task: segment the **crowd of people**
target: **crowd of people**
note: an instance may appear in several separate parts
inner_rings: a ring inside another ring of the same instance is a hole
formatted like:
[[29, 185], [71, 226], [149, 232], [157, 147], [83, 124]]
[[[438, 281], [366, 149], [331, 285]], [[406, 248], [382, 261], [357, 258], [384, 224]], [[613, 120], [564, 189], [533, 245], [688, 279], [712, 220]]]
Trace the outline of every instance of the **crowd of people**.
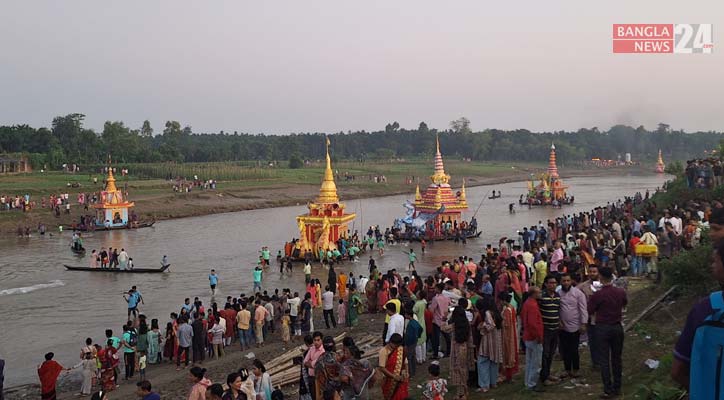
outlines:
[[24, 212], [30, 211], [35, 205], [35, 201], [31, 201], [31, 196], [27, 193], [23, 195], [15, 195], [14, 197], [10, 195], [0, 195], [0, 211], [20, 210]]
[[688, 186], [689, 188], [710, 189], [723, 184], [722, 175], [722, 162], [720, 159], [712, 158], [688, 160], [684, 172], [686, 177]]
[[195, 189], [202, 190], [212, 190], [216, 189], [217, 183], [216, 179], [201, 180], [195, 175], [193, 179], [189, 179], [177, 177], [173, 186], [173, 191], [179, 193], [187, 193], [191, 192]]
[[[139, 394], [152, 392], [145, 372], [166, 361], [181, 371], [193, 363], [188, 376], [193, 383], [188, 399], [280, 399], [262, 360], [255, 359], [252, 370], [241, 369], [229, 374], [226, 386], [210, 382], [201, 366], [208, 358], [222, 358], [234, 346], [243, 351], [275, 341], [288, 345], [303, 343], [305, 349], [300, 361], [299, 395], [301, 399], [368, 399], [370, 386], [378, 384], [385, 399], [402, 400], [410, 397], [410, 379], [419, 377], [421, 367], [427, 364], [423, 398], [440, 399], [454, 386], [457, 398], [466, 398], [471, 390], [487, 392], [518, 377], [529, 391], [540, 391], [580, 375], [582, 349], [588, 349], [593, 367], [600, 369], [605, 399], [621, 395], [623, 340], [622, 315], [627, 303], [625, 276], [658, 275], [657, 261], [697, 245], [702, 228], [723, 226], [724, 214], [721, 203], [690, 202], [661, 210], [645, 195], [640, 194], [584, 212], [564, 216], [523, 228], [516, 239], [502, 238], [496, 246], [489, 244], [477, 262], [465, 254], [441, 263], [433, 273], [423, 279], [415, 270], [412, 248], [407, 274], [392, 269], [382, 273], [376, 264], [373, 246], [384, 246], [388, 238], [376, 226], [366, 233], [373, 241], [351, 239], [339, 244], [342, 249], [358, 248], [352, 259], [369, 250], [369, 273], [355, 277], [342, 270], [343, 253], [321, 254], [327, 277], [325, 284], [311, 274], [311, 256], [304, 262], [305, 292], [263, 288], [264, 275], [270, 268], [271, 251], [264, 246], [253, 274], [253, 294], [227, 297], [223, 306], [213, 299], [221, 280], [213, 269], [208, 276], [213, 300], [208, 307], [198, 298], [186, 300], [164, 325], [137, 311], [143, 297], [135, 286], [127, 294], [128, 318], [118, 338], [110, 328], [105, 333], [106, 341], [97, 345], [89, 338], [75, 367], [84, 371], [81, 395], [88, 395], [95, 382], [106, 394], [119, 386], [120, 364], [124, 365], [123, 379], [132, 380], [139, 373]], [[321, 332], [342, 325], [354, 332], [361, 313], [385, 313], [385, 322], [380, 335], [384, 345], [375, 364], [366, 362], [351, 336], [345, 339], [339, 352], [332, 336]], [[53, 398], [55, 382], [63, 367], [51, 363], [39, 373], [45, 398]], [[280, 270], [291, 272], [292, 260], [279, 254]], [[441, 363], [447, 359], [449, 380], [441, 376]], [[561, 366], [555, 366], [555, 354], [561, 355]]]

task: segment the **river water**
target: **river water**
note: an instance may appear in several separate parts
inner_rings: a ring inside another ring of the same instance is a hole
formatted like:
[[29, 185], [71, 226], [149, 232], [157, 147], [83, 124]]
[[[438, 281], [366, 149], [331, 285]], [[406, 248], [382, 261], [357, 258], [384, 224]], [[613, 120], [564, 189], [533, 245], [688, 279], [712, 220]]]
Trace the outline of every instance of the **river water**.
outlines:
[[[144, 275], [67, 272], [61, 264], [87, 266], [89, 260], [74, 255], [68, 248], [71, 233], [0, 240], [0, 312], [3, 322], [0, 328], [0, 357], [6, 360], [6, 386], [37, 381], [35, 369], [47, 351], [54, 351], [58, 361], [67, 366], [75, 363], [86, 336], [100, 344], [106, 327], [119, 334], [126, 315], [126, 304], [121, 295], [133, 285], [138, 285], [146, 302], [140, 309], [150, 318], [158, 318], [164, 326], [171, 311], [178, 311], [185, 297], [199, 296], [206, 306], [211, 302], [207, 276], [211, 267], [221, 276], [216, 298], [222, 304], [227, 295], [251, 292], [252, 269], [261, 246], [266, 245], [276, 253], [296, 232], [295, 216], [305, 211], [304, 205], [229, 213], [157, 222], [154, 227], [135, 231], [94, 232], [85, 236], [85, 248], [90, 249], [112, 246], [126, 249], [138, 267], [158, 267], [163, 254], [167, 254], [172, 265], [170, 273]], [[525, 182], [467, 188], [467, 196], [470, 209], [464, 216], [468, 220], [482, 202], [477, 218], [483, 233], [479, 239], [468, 241], [467, 245], [440, 242], [429, 245], [427, 254], [419, 257], [418, 271], [424, 277], [445, 259], [461, 255], [478, 258], [487, 243], [496, 244], [501, 236], [514, 237], [516, 230], [562, 214], [590, 210], [594, 207], [648, 189], [652, 191], [668, 179], [664, 175], [624, 176], [566, 179], [576, 200], [575, 205], [559, 209], [517, 207], [518, 196], [526, 190]], [[415, 196], [413, 188], [410, 195], [347, 201], [347, 210], [358, 213], [353, 229], [363, 232], [371, 225], [389, 226], [394, 218], [404, 216], [403, 202]], [[264, 278], [264, 288], [304, 289], [302, 267], [297, 265], [291, 277], [281, 277], [274, 265]], [[390, 268], [406, 269], [408, 245], [387, 246], [384, 256], [375, 257], [383, 272]], [[365, 255], [359, 263], [346, 263], [341, 269], [359, 274], [366, 272], [367, 263]], [[316, 264], [312, 274], [325, 283], [327, 273]], [[502, 191], [502, 198], [489, 200], [490, 190]], [[516, 202], [516, 214], [508, 214], [508, 205]], [[316, 194], [310, 190], [310, 199]]]

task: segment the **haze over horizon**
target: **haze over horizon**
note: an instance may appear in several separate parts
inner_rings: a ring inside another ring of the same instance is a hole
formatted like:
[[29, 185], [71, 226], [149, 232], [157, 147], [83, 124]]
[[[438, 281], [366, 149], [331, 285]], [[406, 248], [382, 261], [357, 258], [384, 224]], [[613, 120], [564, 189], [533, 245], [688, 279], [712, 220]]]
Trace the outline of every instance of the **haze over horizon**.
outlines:
[[[524, 3], [442, 2], [404, 0], [351, 3], [320, 0], [313, 2], [244, 2], [221, 0], [212, 4], [170, 0], [113, 2], [40, 0], [35, 2], [9, 1], [0, 5], [0, 42], [5, 56], [0, 64], [0, 125], [50, 126], [53, 117], [73, 113], [85, 113], [87, 127], [101, 131], [105, 120], [121, 121], [136, 129], [147, 118], [159, 134], [166, 120], [176, 120], [198, 132], [233, 132], [282, 134], [300, 132], [376, 131], [393, 121], [411, 130], [424, 120], [430, 128], [445, 129], [451, 120], [467, 116], [474, 131], [488, 128], [551, 131], [596, 127], [604, 130], [615, 124], [642, 125], [653, 130], [660, 121], [687, 131], [724, 130], [724, 115], [719, 101], [724, 91], [724, 52], [717, 49], [721, 42], [718, 28], [724, 26], [724, 3], [655, 1], [589, 3], [566, 0]], [[612, 54], [612, 27], [614, 23], [713, 23], [714, 53], [709, 55], [649, 54]]]

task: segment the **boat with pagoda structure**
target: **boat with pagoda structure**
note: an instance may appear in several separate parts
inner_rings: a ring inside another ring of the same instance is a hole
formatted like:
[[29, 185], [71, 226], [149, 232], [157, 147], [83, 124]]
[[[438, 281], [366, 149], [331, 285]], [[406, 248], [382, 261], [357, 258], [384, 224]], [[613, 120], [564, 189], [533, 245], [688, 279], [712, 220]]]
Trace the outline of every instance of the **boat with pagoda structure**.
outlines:
[[79, 231], [98, 230], [109, 230], [134, 229], [153, 226], [156, 220], [146, 221], [138, 221], [138, 217], [131, 209], [135, 206], [135, 202], [130, 202], [124, 198], [123, 192], [116, 187], [110, 155], [109, 157], [104, 190], [100, 194], [99, 202], [91, 206], [96, 210], [95, 227], [90, 227], [84, 223], [67, 226], [65, 228]]
[[423, 194], [421, 194], [419, 184], [416, 188], [414, 203], [409, 201], [404, 206], [407, 210], [407, 216], [395, 220], [394, 226], [398, 236], [410, 240], [448, 240], [479, 237], [481, 233], [477, 228], [477, 221], [473, 217], [470, 222], [463, 220], [463, 214], [468, 208], [464, 179], [460, 191], [454, 192], [450, 184], [451, 176], [445, 173], [443, 160], [440, 149], [439, 138], [436, 138], [436, 152], [434, 158], [434, 173], [430, 177], [430, 183]]
[[333, 251], [349, 237], [348, 225], [356, 218], [356, 213], [346, 213], [345, 204], [340, 201], [334, 179], [329, 150], [330, 141], [326, 138], [326, 166], [318, 197], [313, 201], [308, 203], [308, 212], [296, 217], [299, 234], [299, 238], [285, 244], [285, 255], [293, 259], [320, 259], [320, 252]]
[[552, 143], [549, 158], [549, 163], [547, 171], [538, 175], [537, 179], [538, 183], [536, 185], [536, 179], [533, 175], [528, 183], [528, 193], [520, 195], [519, 204], [531, 206], [560, 206], [574, 203], [574, 197], [567, 194], [568, 186], [564, 184], [558, 173], [556, 161], [555, 145]]
[[657, 163], [656, 165], [655, 172], [660, 173], [664, 173], [665, 171], [665, 165], [663, 161], [661, 148], [660, 150], [659, 148], [658, 155]]

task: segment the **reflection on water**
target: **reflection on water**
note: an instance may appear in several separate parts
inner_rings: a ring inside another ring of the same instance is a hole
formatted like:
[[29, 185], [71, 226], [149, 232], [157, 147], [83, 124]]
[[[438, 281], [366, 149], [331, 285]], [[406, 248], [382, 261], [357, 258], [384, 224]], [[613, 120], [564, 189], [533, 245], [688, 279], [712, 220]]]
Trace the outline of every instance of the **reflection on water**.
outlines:
[[[158, 268], [163, 255], [167, 254], [172, 265], [170, 273], [143, 275], [76, 272], [66, 271], [61, 264], [86, 266], [89, 258], [74, 256], [68, 248], [70, 232], [0, 241], [0, 314], [14, 323], [4, 326], [0, 335], [0, 357], [6, 360], [6, 385], [36, 381], [35, 368], [47, 351], [54, 351], [58, 361], [66, 365], [74, 363], [85, 338], [90, 336], [99, 343], [106, 327], [120, 333], [127, 307], [121, 295], [133, 285], [138, 285], [146, 302], [140, 309], [149, 316], [165, 321], [171, 311], [178, 311], [185, 297], [199, 296], [207, 305], [211, 300], [207, 276], [210, 268], [215, 268], [221, 278], [216, 300], [223, 303], [226, 296], [251, 291], [251, 270], [263, 244], [276, 251], [296, 233], [295, 216], [305, 211], [305, 206], [297, 206], [222, 214], [159, 222], [154, 227], [135, 231], [96, 232], [85, 235], [85, 247], [90, 250], [108, 246], [126, 249], [137, 267]], [[512, 235], [518, 229], [562, 214], [583, 211], [627, 195], [661, 186], [666, 178], [652, 175], [592, 178], [575, 178], [567, 180], [577, 204], [562, 209], [540, 208], [518, 208], [518, 196], [526, 190], [525, 182], [468, 188], [467, 195], [470, 209], [464, 218], [469, 219], [481, 203], [477, 218], [483, 233], [480, 239], [469, 241], [466, 246], [449, 242], [430, 243], [426, 256], [419, 255], [418, 271], [425, 275], [446, 259], [460, 255], [478, 258], [487, 243], [496, 243], [500, 237]], [[415, 195], [411, 186], [409, 195], [349, 201], [346, 208], [359, 216], [350, 229], [363, 232], [371, 225], [389, 226], [395, 218], [404, 215], [403, 202]], [[303, 288], [302, 266], [296, 266], [291, 276], [282, 278], [273, 263], [263, 280], [266, 288], [289, 287], [296, 291]], [[406, 270], [408, 245], [387, 246], [384, 257], [374, 256], [383, 271], [392, 268]], [[359, 275], [367, 270], [367, 255], [359, 262], [346, 264], [341, 268]], [[312, 274], [326, 282], [326, 272], [315, 264]], [[502, 199], [487, 199], [493, 189], [502, 191]], [[516, 203], [516, 214], [508, 214], [508, 203]]]

